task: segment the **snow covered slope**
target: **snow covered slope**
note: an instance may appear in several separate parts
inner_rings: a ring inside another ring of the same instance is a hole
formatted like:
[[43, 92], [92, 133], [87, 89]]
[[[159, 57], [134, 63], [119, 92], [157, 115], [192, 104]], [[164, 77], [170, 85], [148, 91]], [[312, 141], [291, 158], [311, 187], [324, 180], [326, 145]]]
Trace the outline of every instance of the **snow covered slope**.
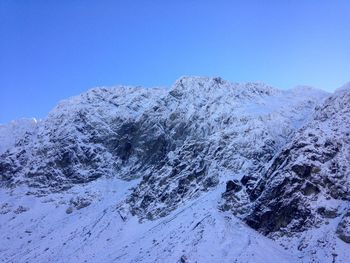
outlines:
[[[177, 81], [171, 89], [146, 89], [135, 87], [97, 88], [62, 102], [49, 114], [48, 118], [39, 122], [32, 131], [19, 136], [0, 156], [0, 180], [1, 186], [0, 225], [3, 236], [0, 242], [0, 254], [5, 262], [166, 262], [311, 262], [345, 262], [349, 255], [347, 242], [349, 215], [347, 177], [349, 154], [347, 134], [348, 128], [348, 88], [343, 88], [328, 98], [329, 94], [309, 87], [300, 87], [290, 90], [279, 90], [261, 83], [230, 83], [220, 78], [184, 77]], [[303, 178], [303, 174], [310, 169], [324, 179]], [[338, 169], [336, 175], [332, 175], [331, 161], [343, 166]], [[338, 175], [342, 177], [333, 184], [322, 180], [334, 180]], [[267, 239], [260, 232], [275, 240]]]
[[2, 154], [7, 150], [15, 146], [16, 141], [25, 136], [26, 133], [31, 133], [34, 131], [37, 124], [37, 120], [33, 119], [18, 119], [20, 120], [13, 121], [7, 124], [0, 125], [0, 154]]
[[[23, 188], [18, 188], [10, 195], [2, 189], [0, 195], [1, 200], [7, 204], [6, 208], [2, 207], [0, 219], [0, 253], [2, 262], [136, 262], [231, 262], [235, 259], [239, 262], [294, 262], [295, 257], [272, 241], [260, 235], [229, 213], [213, 213], [216, 209], [222, 186], [199, 199], [194, 202], [190, 202], [170, 215], [161, 219], [140, 224], [135, 217], [124, 217], [117, 211], [120, 204], [128, 193], [128, 188], [136, 184], [138, 180], [129, 182], [116, 179], [99, 179], [87, 185], [78, 185], [63, 193], [58, 193], [43, 197], [26, 196]], [[91, 204], [80, 209], [74, 208], [72, 213], [67, 214], [67, 209], [72, 206], [72, 198], [76, 201], [77, 197], [88, 199]]]

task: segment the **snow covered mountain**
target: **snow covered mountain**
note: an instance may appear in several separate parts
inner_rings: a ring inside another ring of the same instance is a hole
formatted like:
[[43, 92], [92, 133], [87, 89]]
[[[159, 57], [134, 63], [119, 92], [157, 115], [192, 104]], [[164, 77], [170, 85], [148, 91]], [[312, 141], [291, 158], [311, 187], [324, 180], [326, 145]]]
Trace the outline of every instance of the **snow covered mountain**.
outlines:
[[0, 181], [1, 185], [0, 230], [3, 236], [0, 242], [0, 254], [5, 262], [98, 262], [312, 262], [345, 262], [350, 255], [349, 160], [350, 87], [344, 87], [331, 95], [309, 87], [300, 87], [290, 90], [279, 90], [261, 83], [232, 84], [220, 78], [182, 77], [169, 89], [145, 89], [138, 87], [97, 88], [62, 102], [43, 120], [32, 125], [15, 125], [16, 137], [9, 140], [8, 125], [0, 128]]

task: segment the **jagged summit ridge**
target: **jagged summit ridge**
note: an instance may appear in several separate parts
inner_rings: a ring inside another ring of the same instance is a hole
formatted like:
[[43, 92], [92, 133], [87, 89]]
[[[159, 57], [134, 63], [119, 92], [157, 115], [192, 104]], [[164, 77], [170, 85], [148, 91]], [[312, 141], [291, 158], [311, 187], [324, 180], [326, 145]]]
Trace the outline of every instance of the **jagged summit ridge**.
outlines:
[[178, 79], [173, 86], [173, 90], [194, 93], [198, 92], [200, 93], [205, 92], [207, 93], [225, 91], [229, 91], [235, 90], [236, 95], [244, 93], [244, 95], [254, 96], [256, 94], [270, 94], [281, 92], [277, 89], [260, 82], [237, 83], [231, 82], [225, 80], [220, 77], [209, 77], [189, 76], [185, 76]]

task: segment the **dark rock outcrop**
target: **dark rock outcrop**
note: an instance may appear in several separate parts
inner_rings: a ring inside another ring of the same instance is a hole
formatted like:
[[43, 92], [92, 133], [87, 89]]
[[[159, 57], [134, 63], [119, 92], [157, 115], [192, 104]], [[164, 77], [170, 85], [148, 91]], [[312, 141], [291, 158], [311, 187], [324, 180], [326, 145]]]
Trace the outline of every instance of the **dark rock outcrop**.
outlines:
[[[350, 90], [336, 93], [325, 101], [317, 110], [312, 120], [296, 134], [293, 140], [276, 156], [262, 176], [255, 185], [253, 191], [245, 191], [253, 202], [248, 206], [252, 207], [244, 218], [248, 225], [266, 234], [270, 234], [276, 231], [290, 235], [296, 232], [300, 232], [311, 227], [317, 227], [325, 221], [340, 216], [339, 211], [335, 208], [326, 208], [329, 202], [340, 205], [349, 201], [350, 190], [350, 168], [348, 164], [350, 159], [350, 139], [348, 134], [350, 130]], [[347, 240], [344, 227], [346, 223], [340, 223], [337, 233]], [[346, 215], [342, 222], [347, 222]]]

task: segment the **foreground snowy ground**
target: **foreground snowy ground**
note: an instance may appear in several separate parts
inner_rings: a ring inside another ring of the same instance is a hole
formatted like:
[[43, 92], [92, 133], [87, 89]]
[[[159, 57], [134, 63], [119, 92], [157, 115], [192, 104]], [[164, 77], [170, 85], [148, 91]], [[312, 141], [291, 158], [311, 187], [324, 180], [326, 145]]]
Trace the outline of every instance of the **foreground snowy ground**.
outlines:
[[[26, 195], [27, 188], [18, 188], [13, 191], [1, 189], [0, 197], [2, 201], [0, 219], [0, 246], [1, 262], [190, 262], [323, 262], [332, 262], [333, 260], [323, 253], [324, 246], [330, 243], [327, 239], [327, 232], [304, 234], [310, 239], [305, 242], [310, 244], [309, 250], [301, 251], [297, 246], [299, 239], [279, 240], [283, 244], [287, 244], [288, 249], [254, 231], [228, 212], [219, 212], [217, 206], [225, 186], [221, 183], [217, 189], [176, 210], [168, 216], [157, 220], [140, 223], [136, 217], [121, 214], [117, 208], [128, 193], [130, 188], [137, 184], [138, 180], [128, 182], [117, 179], [101, 179], [85, 185], [76, 186], [64, 194], [53, 194], [41, 197]], [[78, 196], [89, 199], [92, 203], [84, 208], [69, 210], [70, 200]], [[336, 250], [333, 256], [336, 262], [346, 262], [347, 245], [334, 239], [342, 255]]]
[[[137, 218], [129, 215], [125, 217], [117, 212], [118, 200], [122, 200], [128, 192], [129, 188], [136, 184], [137, 180], [129, 182], [113, 179], [101, 179], [84, 186], [80, 185], [63, 194], [53, 194], [43, 197], [34, 197], [30, 195], [25, 195], [26, 189], [16, 189], [12, 192], [2, 189], [0, 197], [2, 201], [0, 220], [0, 230], [1, 234], [0, 245], [1, 262], [176, 262], [180, 260], [192, 262], [262, 262], [294, 262], [298, 259], [276, 243], [261, 235], [248, 227], [229, 213], [218, 212], [217, 207], [224, 185], [219, 185], [217, 189], [177, 210], [167, 217], [158, 220], [139, 223]], [[91, 204], [79, 210], [75, 209], [68, 215], [66, 211], [69, 206], [70, 199], [78, 196], [90, 196]]]

